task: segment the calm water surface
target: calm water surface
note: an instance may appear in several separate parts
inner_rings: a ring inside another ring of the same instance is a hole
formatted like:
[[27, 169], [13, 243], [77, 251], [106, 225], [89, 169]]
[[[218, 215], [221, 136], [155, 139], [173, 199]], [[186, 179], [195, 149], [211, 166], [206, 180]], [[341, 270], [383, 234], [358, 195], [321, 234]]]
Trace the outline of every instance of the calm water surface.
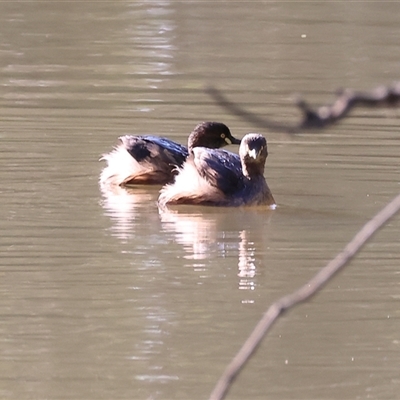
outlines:
[[[158, 133], [184, 143], [190, 130], [201, 120], [225, 121], [237, 137], [259, 129], [222, 109], [203, 89], [211, 84], [252, 112], [291, 124], [300, 117], [292, 102], [294, 93], [301, 93], [314, 104], [330, 103], [338, 86], [367, 90], [399, 79], [400, 4], [393, 2], [310, 3], [149, 1], [110, 2], [0, 2], [0, 175], [1, 183], [0, 348], [0, 397], [4, 399], [206, 399], [220, 375], [270, 303], [304, 283], [341, 249], [364, 223], [399, 192], [400, 120], [398, 110], [356, 110], [344, 121], [322, 132], [306, 132], [293, 136], [263, 130], [270, 144], [266, 175], [279, 207], [274, 211], [182, 207], [160, 215], [156, 205], [159, 187], [101, 192], [98, 186], [99, 155], [110, 150], [120, 134]], [[396, 399], [400, 392], [400, 274], [399, 217], [382, 230], [347, 269], [310, 302], [284, 315], [229, 392], [229, 399]]]

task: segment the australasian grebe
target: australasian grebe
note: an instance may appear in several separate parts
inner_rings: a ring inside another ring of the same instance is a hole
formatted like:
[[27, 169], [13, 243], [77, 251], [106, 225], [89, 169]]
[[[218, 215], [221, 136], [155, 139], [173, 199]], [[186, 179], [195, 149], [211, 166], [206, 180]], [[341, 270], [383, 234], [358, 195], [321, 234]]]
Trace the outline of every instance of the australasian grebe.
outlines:
[[265, 162], [268, 154], [267, 147], [267, 142], [264, 136], [255, 133], [251, 133], [244, 136], [239, 149], [239, 156], [231, 152], [200, 147], [193, 148], [192, 153], [179, 170], [174, 182], [163, 187], [159, 197], [159, 206], [162, 208], [169, 204], [196, 204], [220, 206], [230, 206], [234, 207], [245, 206], [265, 205], [275, 208], [275, 201], [264, 177]]
[[119, 137], [119, 142], [112, 151], [102, 156], [100, 160], [107, 160], [107, 165], [103, 170], [100, 176], [100, 185], [117, 185], [121, 186], [133, 184], [165, 184], [173, 181], [177, 167], [181, 167], [192, 150], [198, 146], [215, 149], [231, 144], [240, 144], [241, 141], [233, 137], [229, 129], [225, 124], [217, 122], [202, 122], [195, 127], [188, 139], [188, 148], [165, 138], [154, 136], [134, 136], [128, 135]]

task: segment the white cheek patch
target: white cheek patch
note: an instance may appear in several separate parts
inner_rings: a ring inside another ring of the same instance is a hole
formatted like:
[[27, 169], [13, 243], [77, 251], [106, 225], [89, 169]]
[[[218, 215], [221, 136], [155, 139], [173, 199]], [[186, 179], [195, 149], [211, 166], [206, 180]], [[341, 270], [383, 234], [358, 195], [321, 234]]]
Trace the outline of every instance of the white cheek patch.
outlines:
[[257, 153], [256, 149], [252, 149], [248, 151], [249, 156], [254, 159], [258, 158], [257, 157]]
[[225, 141], [228, 145], [232, 144], [232, 141], [227, 137], [223, 138], [225, 139]]

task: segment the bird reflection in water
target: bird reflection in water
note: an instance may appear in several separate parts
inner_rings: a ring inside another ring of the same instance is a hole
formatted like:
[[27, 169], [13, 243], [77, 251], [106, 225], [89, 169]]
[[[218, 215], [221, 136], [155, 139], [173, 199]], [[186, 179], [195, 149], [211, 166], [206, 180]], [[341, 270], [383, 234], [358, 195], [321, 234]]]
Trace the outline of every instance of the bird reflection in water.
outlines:
[[[135, 233], [135, 227], [144, 225], [138, 222], [150, 215], [154, 215], [155, 221], [158, 221], [156, 201], [158, 196], [158, 189], [141, 188], [139, 187], [132, 188], [108, 185], [110, 186], [101, 186], [101, 191], [103, 196], [102, 205], [104, 209], [104, 215], [108, 216], [113, 223], [111, 230], [112, 235], [123, 241], [127, 241], [133, 237]], [[154, 211], [150, 213], [149, 209], [154, 203]]]
[[256, 262], [257, 262], [255, 253], [256, 251], [254, 242], [246, 240], [249, 235], [249, 232], [245, 230], [240, 231], [239, 252], [238, 273], [239, 279], [239, 289], [255, 290], [255, 284], [254, 280], [256, 273]]
[[[160, 213], [163, 230], [174, 234], [176, 242], [182, 245], [186, 253], [184, 257], [188, 259], [197, 260], [192, 265], [196, 271], [206, 271], [206, 260], [230, 257], [234, 254], [238, 254], [238, 264], [239, 289], [254, 290], [256, 286], [257, 269], [263, 262], [257, 254], [256, 243], [249, 238], [259, 235], [260, 222], [264, 228], [272, 214], [268, 211], [260, 213], [253, 210], [241, 210], [233, 214], [227, 210], [219, 213], [178, 212], [164, 208]], [[246, 229], [242, 229], [245, 224]]]
[[[153, 248], [146, 238], [146, 233], [151, 237], [157, 236], [157, 241], [165, 243], [172, 240], [183, 247], [183, 257], [180, 251], [177, 257], [186, 259], [193, 270], [200, 273], [202, 277], [209, 275], [209, 261], [215, 262], [221, 259], [237, 259], [238, 288], [242, 290], [252, 290], [256, 288], [257, 276], [263, 273], [264, 262], [259, 238], [265, 236], [265, 229], [274, 212], [268, 210], [242, 209], [236, 209], [234, 214], [230, 208], [217, 209], [204, 207], [194, 209], [190, 206], [180, 206], [178, 211], [169, 209], [157, 210], [158, 188], [141, 187], [125, 188], [114, 186], [102, 188], [104, 215], [108, 216], [112, 222], [111, 234], [130, 246], [133, 242], [137, 245], [139, 236], [146, 244], [142, 250]], [[253, 299], [242, 299], [243, 303], [253, 303]]]
[[198, 260], [203, 260], [211, 257], [216, 251], [215, 245], [217, 242], [217, 233], [216, 220], [210, 215], [206, 216], [200, 213], [179, 213], [168, 210], [160, 211], [160, 216], [164, 232], [173, 233], [177, 243], [181, 244], [186, 252], [184, 258]]

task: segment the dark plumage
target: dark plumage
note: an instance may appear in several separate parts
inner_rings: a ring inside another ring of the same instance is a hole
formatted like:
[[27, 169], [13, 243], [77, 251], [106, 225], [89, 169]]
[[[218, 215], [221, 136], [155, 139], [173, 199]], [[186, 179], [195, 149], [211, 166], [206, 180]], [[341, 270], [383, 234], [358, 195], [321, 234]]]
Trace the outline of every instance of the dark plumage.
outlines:
[[203, 122], [196, 126], [188, 138], [188, 148], [165, 138], [154, 136], [121, 136], [117, 145], [111, 152], [103, 155], [100, 160], [106, 160], [108, 164], [103, 170], [100, 176], [100, 184], [105, 185], [118, 185], [122, 186], [133, 184], [164, 184], [173, 181], [177, 166], [181, 167], [193, 148], [200, 146], [215, 149], [230, 144], [240, 144], [240, 140], [233, 137], [228, 127], [220, 122]]
[[263, 175], [267, 156], [267, 143], [265, 137], [259, 134], [252, 133], [246, 135], [242, 140], [239, 150], [239, 156], [224, 150], [214, 150], [201, 147], [196, 147], [180, 169], [174, 183], [164, 186], [160, 192], [159, 205], [163, 207], [169, 204], [196, 204], [222, 206], [249, 206], [260, 205], [275, 206], [275, 201]]

